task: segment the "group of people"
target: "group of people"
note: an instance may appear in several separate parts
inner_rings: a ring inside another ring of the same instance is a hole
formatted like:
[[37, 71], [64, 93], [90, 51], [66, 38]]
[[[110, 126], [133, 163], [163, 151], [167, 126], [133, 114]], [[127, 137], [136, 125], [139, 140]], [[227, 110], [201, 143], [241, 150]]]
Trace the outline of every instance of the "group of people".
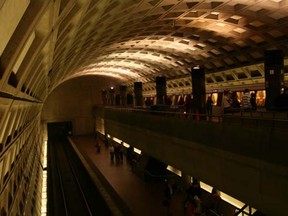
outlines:
[[203, 201], [202, 194], [202, 189], [201, 189], [199, 181], [195, 180], [194, 180], [192, 184], [186, 191], [187, 195], [184, 203], [185, 213], [186, 216], [191, 216], [202, 215], [202, 213], [206, 213], [206, 215], [212, 212], [219, 214], [220, 214], [220, 208], [221, 200], [220, 192], [218, 189], [214, 188], [212, 189], [211, 194], [209, 194]]
[[123, 161], [123, 154], [124, 148], [123, 150], [123, 145], [121, 145], [117, 143], [115, 145], [111, 144], [109, 147], [110, 159], [111, 163], [114, 163], [114, 158], [116, 163], [117, 164], [122, 163]]
[[288, 110], [288, 87], [284, 87], [286, 88], [283, 88], [283, 92], [276, 97], [275, 102], [275, 106], [277, 109], [284, 110]]
[[[186, 216], [194, 216], [207, 215], [211, 215], [211, 213], [221, 214], [221, 195], [219, 190], [215, 188], [212, 189], [211, 193], [207, 194], [203, 194], [203, 192], [200, 186], [200, 182], [194, 178], [192, 183], [188, 189], [186, 189], [186, 196], [183, 202], [184, 214]], [[170, 213], [174, 211], [171, 208], [171, 202], [172, 198], [178, 191], [182, 191], [177, 185], [174, 180], [169, 179], [166, 182], [164, 193], [163, 205], [167, 208], [167, 215], [171, 215]]]
[[185, 216], [193, 216], [201, 214], [202, 210], [201, 197], [201, 190], [200, 183], [196, 180], [194, 179], [192, 184], [186, 191], [186, 197], [184, 201], [184, 208]]
[[[131, 168], [132, 171], [135, 167], [135, 165], [137, 158], [135, 154], [134, 155], [133, 147], [131, 146], [126, 149], [123, 144], [123, 141], [121, 144], [117, 143], [110, 143], [106, 135], [105, 133], [105, 135], [104, 142], [105, 146], [109, 151], [110, 157], [110, 161], [113, 165], [115, 161], [116, 166], [117, 165], [123, 163], [124, 154], [125, 154], [127, 163]], [[95, 134], [96, 140], [96, 141], [94, 145], [96, 152], [97, 153], [99, 154], [101, 150], [101, 142], [100, 138], [96, 135]]]
[[254, 92], [250, 94], [250, 93], [249, 89], [245, 89], [243, 93], [241, 103], [240, 102], [238, 99], [237, 93], [235, 92], [230, 92], [229, 90], [225, 90], [224, 93], [222, 100], [222, 105], [224, 112], [225, 113], [229, 112], [234, 108], [241, 108], [244, 110], [256, 110], [257, 108], [256, 99], [256, 95]]

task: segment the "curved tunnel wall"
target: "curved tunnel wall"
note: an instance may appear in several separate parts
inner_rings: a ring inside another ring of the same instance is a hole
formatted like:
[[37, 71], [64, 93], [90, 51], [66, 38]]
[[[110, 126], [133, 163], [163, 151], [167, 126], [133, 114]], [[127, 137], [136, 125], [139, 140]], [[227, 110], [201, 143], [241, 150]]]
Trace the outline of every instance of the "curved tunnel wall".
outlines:
[[199, 122], [183, 119], [179, 119], [129, 112], [119, 112], [107, 109], [104, 116], [106, 132], [113, 136], [117, 137], [152, 156], [178, 169], [220, 189], [224, 192], [256, 208], [269, 215], [285, 215], [288, 192], [288, 160], [285, 158], [288, 152], [288, 148], [284, 143], [288, 143], [287, 130], [282, 128], [278, 129], [273, 128], [268, 124], [261, 124], [256, 127], [245, 127], [238, 125], [224, 124], [219, 124], [208, 122]]

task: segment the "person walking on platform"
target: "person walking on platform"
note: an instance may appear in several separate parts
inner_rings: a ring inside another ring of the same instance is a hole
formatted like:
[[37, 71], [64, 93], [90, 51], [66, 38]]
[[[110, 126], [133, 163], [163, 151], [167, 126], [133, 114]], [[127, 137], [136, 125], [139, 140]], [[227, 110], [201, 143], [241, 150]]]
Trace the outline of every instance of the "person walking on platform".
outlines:
[[119, 158], [121, 163], [123, 163], [123, 154], [124, 150], [123, 141], [120, 146], [119, 144]]
[[110, 159], [111, 163], [114, 163], [114, 147], [112, 143], [109, 147]]
[[117, 143], [114, 147], [114, 153], [117, 166], [120, 162], [120, 150], [121, 146]]
[[105, 131], [105, 136], [104, 141], [106, 149], [107, 148], [109, 147], [109, 141], [107, 133]]

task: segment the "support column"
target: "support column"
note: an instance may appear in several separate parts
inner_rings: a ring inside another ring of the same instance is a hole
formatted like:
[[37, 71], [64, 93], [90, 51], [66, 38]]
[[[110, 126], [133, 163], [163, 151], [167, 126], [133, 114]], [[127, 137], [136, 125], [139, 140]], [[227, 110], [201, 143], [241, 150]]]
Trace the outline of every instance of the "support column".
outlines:
[[206, 114], [206, 95], [205, 78], [205, 74], [204, 69], [198, 66], [197, 67], [193, 67], [191, 71], [192, 82], [192, 86], [193, 104], [193, 108], [195, 113], [197, 114], [197, 112], [200, 114]]
[[143, 89], [142, 82], [134, 82], [134, 94], [135, 102], [135, 106], [143, 106]]
[[265, 106], [267, 110], [268, 110], [275, 107], [275, 101], [277, 97], [281, 92], [281, 88], [285, 87], [284, 86], [284, 58], [283, 51], [281, 50], [267, 50], [265, 53], [265, 59], [264, 63], [265, 71], [265, 85], [266, 95]]
[[126, 106], [127, 104], [127, 86], [125, 85], [120, 85], [119, 89], [120, 95], [120, 105], [122, 106]]
[[133, 100], [134, 102], [133, 93], [129, 92], [127, 95], [127, 106], [133, 106], [134, 104], [134, 103]]
[[107, 90], [104, 90], [103, 88], [102, 93], [102, 103], [105, 107], [107, 104]]
[[115, 96], [115, 104], [116, 106], [120, 106], [120, 93], [117, 93]]
[[109, 103], [108, 104], [112, 106], [115, 105], [115, 91], [114, 87], [111, 87], [109, 90]]
[[163, 105], [165, 104], [166, 92], [166, 77], [160, 76], [158, 77], [156, 77], [156, 93], [157, 99], [156, 104], [159, 105]]

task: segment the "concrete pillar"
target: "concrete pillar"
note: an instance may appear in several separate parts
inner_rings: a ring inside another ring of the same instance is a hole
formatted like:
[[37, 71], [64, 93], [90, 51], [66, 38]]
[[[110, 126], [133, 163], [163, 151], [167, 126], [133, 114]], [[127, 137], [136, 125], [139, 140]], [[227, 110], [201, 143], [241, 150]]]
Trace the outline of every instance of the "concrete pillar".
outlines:
[[159, 105], [164, 105], [165, 103], [166, 93], [167, 95], [166, 90], [166, 77], [160, 76], [158, 77], [156, 77], [156, 95], [157, 99], [156, 104]]
[[142, 82], [134, 82], [134, 94], [135, 102], [135, 106], [143, 106], [143, 89]]
[[267, 50], [265, 53], [265, 59], [264, 63], [265, 71], [265, 81], [266, 99], [265, 106], [268, 110], [274, 107], [275, 100], [277, 96], [281, 93], [281, 88], [285, 87], [284, 86], [284, 58], [283, 51], [281, 50]]
[[121, 103], [120, 102], [121, 98], [120, 100], [120, 95], [118, 92], [115, 96], [115, 104], [116, 106], [120, 106]]
[[109, 103], [108, 104], [112, 106], [115, 105], [115, 91], [114, 87], [111, 87], [109, 90]]
[[125, 85], [120, 85], [119, 89], [120, 95], [120, 105], [122, 106], [126, 106], [127, 104], [127, 86]]
[[129, 106], [133, 106], [134, 104], [133, 100], [134, 101], [133, 95], [130, 91], [127, 95], [127, 105]]
[[205, 78], [205, 74], [204, 69], [198, 66], [197, 67], [193, 67], [191, 71], [192, 83], [193, 104], [193, 108], [195, 113], [204, 114], [206, 114], [206, 95]]
[[107, 104], [107, 90], [104, 90], [103, 88], [102, 93], [102, 103], [105, 107]]

